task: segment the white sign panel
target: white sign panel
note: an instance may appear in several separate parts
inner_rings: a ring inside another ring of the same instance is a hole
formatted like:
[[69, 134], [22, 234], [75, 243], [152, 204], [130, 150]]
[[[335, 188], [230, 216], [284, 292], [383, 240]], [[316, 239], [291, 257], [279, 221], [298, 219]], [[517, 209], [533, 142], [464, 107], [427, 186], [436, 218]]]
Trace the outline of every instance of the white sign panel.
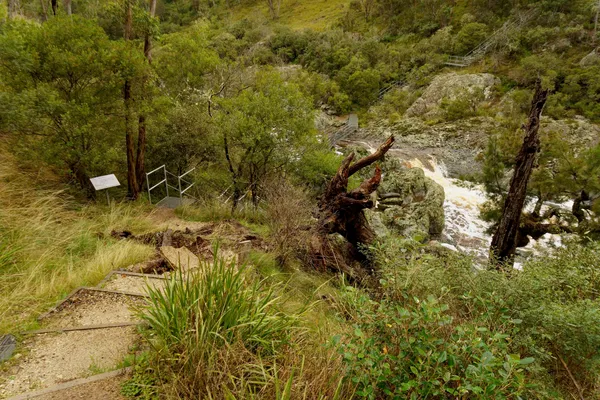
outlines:
[[105, 189], [113, 187], [120, 186], [120, 184], [118, 180], [114, 174], [109, 174], [111, 175], [107, 175], [91, 178], [90, 180], [96, 191]]

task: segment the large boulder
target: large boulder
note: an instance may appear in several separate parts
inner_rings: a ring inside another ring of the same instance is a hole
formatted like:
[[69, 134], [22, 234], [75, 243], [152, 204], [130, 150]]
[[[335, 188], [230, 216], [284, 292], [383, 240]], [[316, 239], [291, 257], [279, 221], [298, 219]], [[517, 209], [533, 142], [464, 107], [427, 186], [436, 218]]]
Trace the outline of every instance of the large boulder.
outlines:
[[583, 67], [591, 66], [600, 64], [600, 47], [598, 47], [584, 57], [582, 59], [579, 64]]
[[411, 117], [415, 116], [423, 118], [434, 118], [442, 116], [441, 106], [443, 101], [454, 101], [465, 96], [471, 96], [480, 100], [489, 100], [492, 96], [494, 86], [500, 83], [499, 79], [493, 75], [484, 73], [480, 74], [463, 74], [449, 73], [436, 76], [428, 87], [423, 93], [420, 98], [416, 100], [406, 112], [406, 116]]
[[446, 167], [448, 176], [454, 178], [463, 178], [478, 175], [482, 169], [481, 156], [487, 145], [489, 136], [498, 128], [499, 123], [491, 117], [480, 116], [452, 122], [445, 122], [433, 125], [428, 124], [419, 118], [406, 118], [391, 124], [384, 121], [373, 122], [368, 128], [363, 130], [366, 135], [379, 138], [384, 138], [392, 134], [396, 137], [396, 144], [390, 151], [390, 155], [406, 160], [419, 159], [425, 162], [433, 158]]
[[389, 234], [388, 230], [401, 236], [417, 238], [424, 240], [440, 235], [444, 228], [444, 210], [443, 206], [445, 197], [444, 188], [426, 176], [421, 168], [409, 168], [402, 166], [398, 159], [393, 159], [386, 162], [387, 166], [384, 167], [385, 174], [377, 193], [377, 207], [367, 212], [367, 216], [376, 232], [380, 237]]
[[542, 137], [542, 141], [544, 141], [544, 136], [548, 135], [557, 134], [563, 140], [570, 144], [573, 149], [587, 149], [595, 146], [600, 143], [600, 126], [592, 123], [582, 116], [576, 116], [571, 119], [556, 120], [542, 117], [540, 130]]

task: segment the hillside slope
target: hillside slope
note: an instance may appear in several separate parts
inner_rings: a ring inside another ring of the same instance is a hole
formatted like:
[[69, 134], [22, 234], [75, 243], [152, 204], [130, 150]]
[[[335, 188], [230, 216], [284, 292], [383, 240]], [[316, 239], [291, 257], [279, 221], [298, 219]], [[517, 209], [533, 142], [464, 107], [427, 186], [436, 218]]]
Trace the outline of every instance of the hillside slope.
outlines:
[[[350, 2], [349, 0], [282, 0], [279, 18], [271, 23], [280, 24], [297, 30], [306, 29], [310, 29], [322, 31], [332, 27], [347, 9]], [[263, 18], [272, 21], [266, 1], [262, 1], [252, 4], [243, 4], [233, 7], [228, 11], [229, 17], [232, 21], [237, 21], [248, 18], [263, 19]]]

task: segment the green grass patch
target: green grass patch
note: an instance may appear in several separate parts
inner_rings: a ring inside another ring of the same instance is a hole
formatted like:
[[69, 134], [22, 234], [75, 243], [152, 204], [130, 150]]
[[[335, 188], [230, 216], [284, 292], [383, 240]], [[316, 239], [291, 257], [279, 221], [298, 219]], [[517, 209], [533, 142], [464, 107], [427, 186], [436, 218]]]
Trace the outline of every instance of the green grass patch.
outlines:
[[349, 0], [282, 0], [280, 15], [278, 19], [273, 21], [270, 16], [269, 10], [265, 2], [261, 2], [248, 4], [242, 4], [231, 9], [231, 15], [234, 20], [241, 20], [247, 18], [256, 18], [267, 19], [272, 24], [281, 24], [296, 30], [310, 29], [320, 31], [322, 31], [333, 26], [337, 21], [346, 11], [350, 2]]

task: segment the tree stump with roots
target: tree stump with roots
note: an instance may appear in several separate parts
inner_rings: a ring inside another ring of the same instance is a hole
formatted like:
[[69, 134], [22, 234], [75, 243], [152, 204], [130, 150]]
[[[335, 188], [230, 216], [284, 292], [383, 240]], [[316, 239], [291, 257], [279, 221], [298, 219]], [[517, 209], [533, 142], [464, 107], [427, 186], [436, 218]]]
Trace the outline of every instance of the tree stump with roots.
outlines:
[[[331, 180], [319, 203], [318, 220], [315, 233], [311, 242], [313, 265], [321, 269], [329, 269], [347, 274], [352, 278], [358, 278], [356, 273], [349, 264], [352, 260], [360, 262], [364, 273], [372, 272], [371, 262], [364, 252], [364, 248], [372, 244], [376, 237], [365, 216], [364, 210], [375, 206], [370, 194], [376, 191], [381, 181], [381, 169], [377, 165], [372, 177], [363, 181], [359, 187], [348, 192], [347, 188], [349, 179], [353, 174], [383, 158], [394, 142], [395, 138], [391, 136], [372, 154], [364, 157], [353, 163], [354, 154], [348, 155], [341, 164], [336, 174]], [[340, 235], [348, 242], [349, 250], [346, 254], [330, 241], [330, 235], [336, 233]]]

